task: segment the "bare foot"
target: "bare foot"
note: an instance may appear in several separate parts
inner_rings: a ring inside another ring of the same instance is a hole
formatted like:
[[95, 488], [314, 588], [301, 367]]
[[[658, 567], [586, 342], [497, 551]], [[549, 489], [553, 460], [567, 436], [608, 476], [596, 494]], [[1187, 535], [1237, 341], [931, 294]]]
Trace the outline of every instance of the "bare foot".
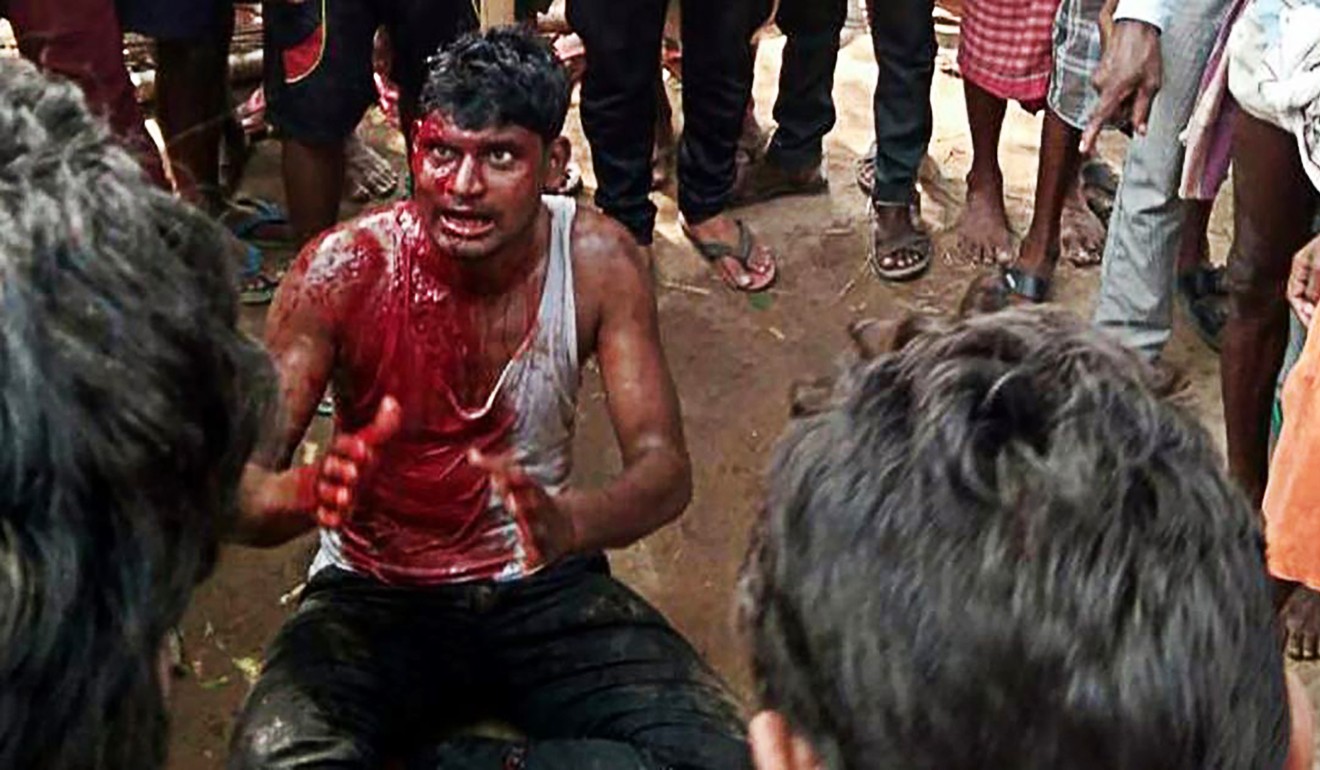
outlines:
[[694, 244], [703, 257], [715, 265], [725, 283], [731, 288], [748, 292], [763, 291], [775, 281], [777, 270], [774, 253], [756, 238], [745, 224], [725, 214], [720, 214], [695, 225], [683, 222], [683, 231]]
[[398, 176], [389, 161], [353, 134], [346, 143], [347, 180], [351, 200], [360, 203], [384, 198], [393, 193], [398, 184]]
[[1320, 594], [1299, 585], [1282, 609], [1283, 620], [1288, 635], [1287, 650], [1289, 656], [1296, 660], [1315, 660], [1320, 657]]
[[1107, 233], [1106, 225], [1092, 212], [1080, 190], [1080, 186], [1075, 186], [1073, 192], [1069, 193], [1062, 212], [1060, 224], [1060, 241], [1062, 253], [1077, 267], [1091, 267], [1099, 265], [1102, 259]]
[[1006, 263], [1012, 258], [1012, 237], [1003, 200], [1003, 188], [1002, 177], [980, 180], [969, 175], [966, 205], [955, 227], [957, 234], [956, 245], [945, 256], [956, 263], [984, 266]]

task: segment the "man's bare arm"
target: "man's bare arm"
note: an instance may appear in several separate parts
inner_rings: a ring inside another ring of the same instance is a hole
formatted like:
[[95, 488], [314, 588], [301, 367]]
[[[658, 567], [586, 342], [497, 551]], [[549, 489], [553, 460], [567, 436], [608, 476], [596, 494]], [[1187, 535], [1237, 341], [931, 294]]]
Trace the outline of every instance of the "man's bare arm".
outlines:
[[678, 398], [661, 343], [654, 290], [645, 258], [630, 237], [612, 235], [590, 240], [621, 252], [605, 260], [600, 282], [602, 306], [597, 335], [597, 351], [611, 419], [624, 463], [622, 473], [602, 489], [567, 492], [560, 502], [572, 519], [575, 535], [574, 550], [580, 552], [625, 547], [678, 517], [691, 499], [691, 469], [683, 434]]
[[279, 375], [281, 400], [280, 427], [273, 440], [261, 449], [246, 468], [242, 482], [239, 520], [231, 536], [236, 542], [263, 547], [277, 546], [311, 529], [315, 525], [316, 474], [313, 468], [288, 470], [294, 450], [302, 440], [330, 376], [335, 354], [333, 320], [336, 311], [333, 281], [325, 266], [317, 262], [318, 242], [308, 246], [285, 277], [267, 316], [265, 342]]

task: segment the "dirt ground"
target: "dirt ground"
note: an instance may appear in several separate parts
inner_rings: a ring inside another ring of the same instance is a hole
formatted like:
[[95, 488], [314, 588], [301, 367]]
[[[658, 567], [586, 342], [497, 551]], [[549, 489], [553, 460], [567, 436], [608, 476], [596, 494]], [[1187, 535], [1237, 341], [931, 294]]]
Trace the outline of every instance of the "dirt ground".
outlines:
[[[814, 198], [781, 200], [747, 209], [743, 214], [780, 254], [781, 282], [768, 296], [752, 299], [723, 290], [678, 233], [672, 190], [657, 197], [662, 212], [656, 254], [662, 285], [659, 301], [667, 350], [679, 388], [696, 476], [695, 500], [681, 521], [611, 559], [618, 574], [662, 609], [744, 696], [749, 692], [748, 670], [732, 618], [735, 579], [761, 489], [761, 477], [771, 446], [787, 419], [787, 389], [793, 379], [829, 372], [843, 347], [846, 323], [865, 316], [890, 317], [912, 310], [940, 312], [952, 310], [974, 271], [937, 261], [929, 276], [906, 286], [881, 285], [865, 271], [867, 227], [864, 201], [853, 182], [853, 164], [871, 141], [870, 96], [877, 73], [867, 39], [850, 41], [841, 56], [835, 91], [840, 123], [827, 142], [831, 194]], [[215, 576], [200, 591], [184, 625], [185, 657], [192, 670], [174, 686], [172, 770], [210, 770], [223, 767], [228, 731], [267, 643], [291, 608], [280, 599], [302, 581], [313, 543], [307, 539], [275, 551], [228, 550]], [[935, 135], [930, 151], [947, 181], [925, 191], [924, 217], [938, 231], [955, 221], [970, 147], [960, 80], [941, 72], [934, 87]], [[1036, 169], [1040, 119], [1011, 108], [1001, 146], [1014, 229], [1025, 232]], [[578, 484], [591, 485], [606, 477], [619, 463], [597, 380], [588, 372], [576, 450]], [[1190, 374], [1200, 415], [1222, 436], [1216, 358], [1182, 325], [1167, 356]], [[1081, 314], [1090, 314], [1099, 271], [1062, 267], [1057, 285], [1057, 298]], [[769, 126], [782, 40], [771, 38], [760, 47], [756, 93], [758, 113]], [[248, 184], [253, 192], [280, 198], [276, 146], [267, 142], [252, 164]], [[1222, 260], [1231, 231], [1223, 202], [1210, 230], [1214, 254]], [[590, 164], [575, 113], [569, 123], [590, 184]], [[1122, 137], [1108, 137], [1102, 153], [1118, 166], [1123, 148]], [[324, 444], [327, 427], [321, 420], [310, 441]], [[261, 326], [261, 312], [253, 311], [247, 319], [255, 333]], [[398, 141], [381, 141], [398, 153]]]

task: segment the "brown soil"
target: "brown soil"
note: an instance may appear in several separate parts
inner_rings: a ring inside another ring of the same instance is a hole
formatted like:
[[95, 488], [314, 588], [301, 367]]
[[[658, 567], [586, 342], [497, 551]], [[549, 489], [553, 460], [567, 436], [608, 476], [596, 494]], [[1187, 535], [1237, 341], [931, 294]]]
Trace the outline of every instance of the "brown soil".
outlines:
[[[853, 182], [853, 163], [871, 142], [871, 92], [877, 73], [866, 38], [851, 41], [841, 56], [835, 92], [840, 126], [828, 137], [830, 195], [765, 203], [740, 212], [779, 252], [781, 281], [772, 292], [758, 300], [724, 290], [679, 234], [672, 196], [660, 196], [661, 222], [656, 248], [664, 338], [681, 395], [696, 475], [695, 502], [681, 521], [612, 558], [618, 573], [662, 609], [744, 696], [749, 690], [747, 666], [731, 617], [735, 577], [760, 496], [762, 472], [774, 441], [787, 419], [787, 391], [792, 380], [828, 372], [844, 347], [846, 323], [865, 316], [891, 317], [909, 311], [950, 312], [975, 271], [937, 262], [928, 276], [905, 286], [882, 285], [865, 271], [867, 229], [864, 202]], [[279, 599], [301, 582], [312, 547], [307, 539], [276, 551], [228, 550], [216, 574], [199, 592], [184, 627], [185, 657], [193, 669], [174, 687], [172, 769], [209, 770], [223, 767], [228, 731], [248, 686], [247, 673], [290, 610]], [[960, 82], [941, 73], [933, 91], [937, 127], [930, 151], [945, 179], [925, 186], [924, 217], [933, 230], [944, 230], [955, 221], [968, 162], [969, 143]], [[1036, 164], [1040, 119], [1012, 108], [1002, 142], [1010, 220], [1019, 234], [1026, 229]], [[583, 398], [577, 453], [577, 483], [587, 485], [602, 481], [618, 464], [597, 378], [589, 372]], [[1167, 357], [1189, 373], [1202, 417], [1221, 436], [1217, 360], [1184, 328], [1179, 328]], [[1057, 299], [1083, 314], [1089, 313], [1099, 274], [1063, 265], [1057, 280]], [[762, 121], [769, 124], [782, 39], [771, 39], [761, 45], [756, 95]], [[276, 146], [267, 143], [253, 162], [247, 183], [252, 192], [280, 197]], [[1212, 224], [1211, 241], [1218, 256], [1226, 252], [1229, 224], [1222, 210]], [[575, 112], [570, 125], [590, 186], [593, 178]], [[400, 142], [385, 129], [376, 129], [372, 143], [398, 153]], [[1121, 157], [1122, 138], [1108, 138], [1103, 153], [1116, 164]], [[320, 423], [308, 440], [324, 445], [327, 426]], [[257, 332], [262, 314], [254, 311], [248, 320]]]

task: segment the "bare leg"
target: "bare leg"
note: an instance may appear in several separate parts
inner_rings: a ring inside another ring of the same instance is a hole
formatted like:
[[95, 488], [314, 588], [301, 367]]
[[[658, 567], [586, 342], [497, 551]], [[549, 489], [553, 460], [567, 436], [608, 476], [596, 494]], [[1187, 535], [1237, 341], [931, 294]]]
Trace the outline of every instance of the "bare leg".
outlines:
[[345, 147], [343, 143], [311, 144], [295, 140], [286, 140], [283, 146], [283, 170], [288, 199], [290, 220], [300, 244], [305, 243], [335, 224], [338, 218], [340, 200], [345, 181]]
[[1189, 201], [1185, 204], [1186, 212], [1176, 259], [1176, 274], [1182, 275], [1209, 264], [1209, 248], [1207, 238], [1207, 232], [1214, 201]]
[[973, 149], [972, 167], [967, 176], [967, 198], [964, 210], [956, 226], [957, 233], [956, 260], [972, 264], [991, 265], [1009, 260], [1012, 239], [1004, 203], [1003, 175], [998, 159], [999, 142], [1007, 103], [969, 81], [963, 81]]
[[[1228, 267], [1229, 316], [1224, 328], [1221, 368], [1230, 471], [1256, 507], [1261, 503], [1267, 479], [1270, 423], [1276, 383], [1288, 337], [1288, 310], [1283, 292], [1292, 256], [1307, 240], [1317, 197], [1300, 164], [1295, 138], [1279, 129], [1240, 112], [1234, 129], [1233, 148], [1235, 206], [1235, 236]], [[1302, 587], [1292, 592], [1282, 612], [1289, 637], [1289, 652], [1296, 657], [1315, 658], [1320, 651], [1320, 596]]]
[[1283, 131], [1242, 113], [1235, 126], [1233, 150], [1235, 205], [1235, 236], [1228, 267], [1229, 317], [1225, 328], [1221, 366], [1230, 471], [1256, 506], [1260, 504], [1267, 479], [1270, 420], [1276, 383], [1288, 335], [1288, 311], [1283, 290], [1293, 254], [1306, 243], [1317, 197], [1301, 166], [1295, 139]]
[[181, 195], [213, 214], [219, 215], [223, 207], [220, 192], [220, 148], [226, 118], [230, 111], [227, 74], [229, 45], [232, 34], [232, 15], [226, 14], [228, 21], [222, 32], [213, 37], [196, 40], [162, 40], [157, 43], [158, 71], [157, 90], [158, 112], [175, 180]]
[[1048, 110], [1043, 125], [1035, 200], [1032, 223], [1021, 245], [1015, 265], [1028, 274], [1046, 279], [1052, 277], [1060, 253], [1061, 243], [1061, 218], [1068, 195], [1078, 176], [1081, 157], [1078, 147], [1081, 133]]

